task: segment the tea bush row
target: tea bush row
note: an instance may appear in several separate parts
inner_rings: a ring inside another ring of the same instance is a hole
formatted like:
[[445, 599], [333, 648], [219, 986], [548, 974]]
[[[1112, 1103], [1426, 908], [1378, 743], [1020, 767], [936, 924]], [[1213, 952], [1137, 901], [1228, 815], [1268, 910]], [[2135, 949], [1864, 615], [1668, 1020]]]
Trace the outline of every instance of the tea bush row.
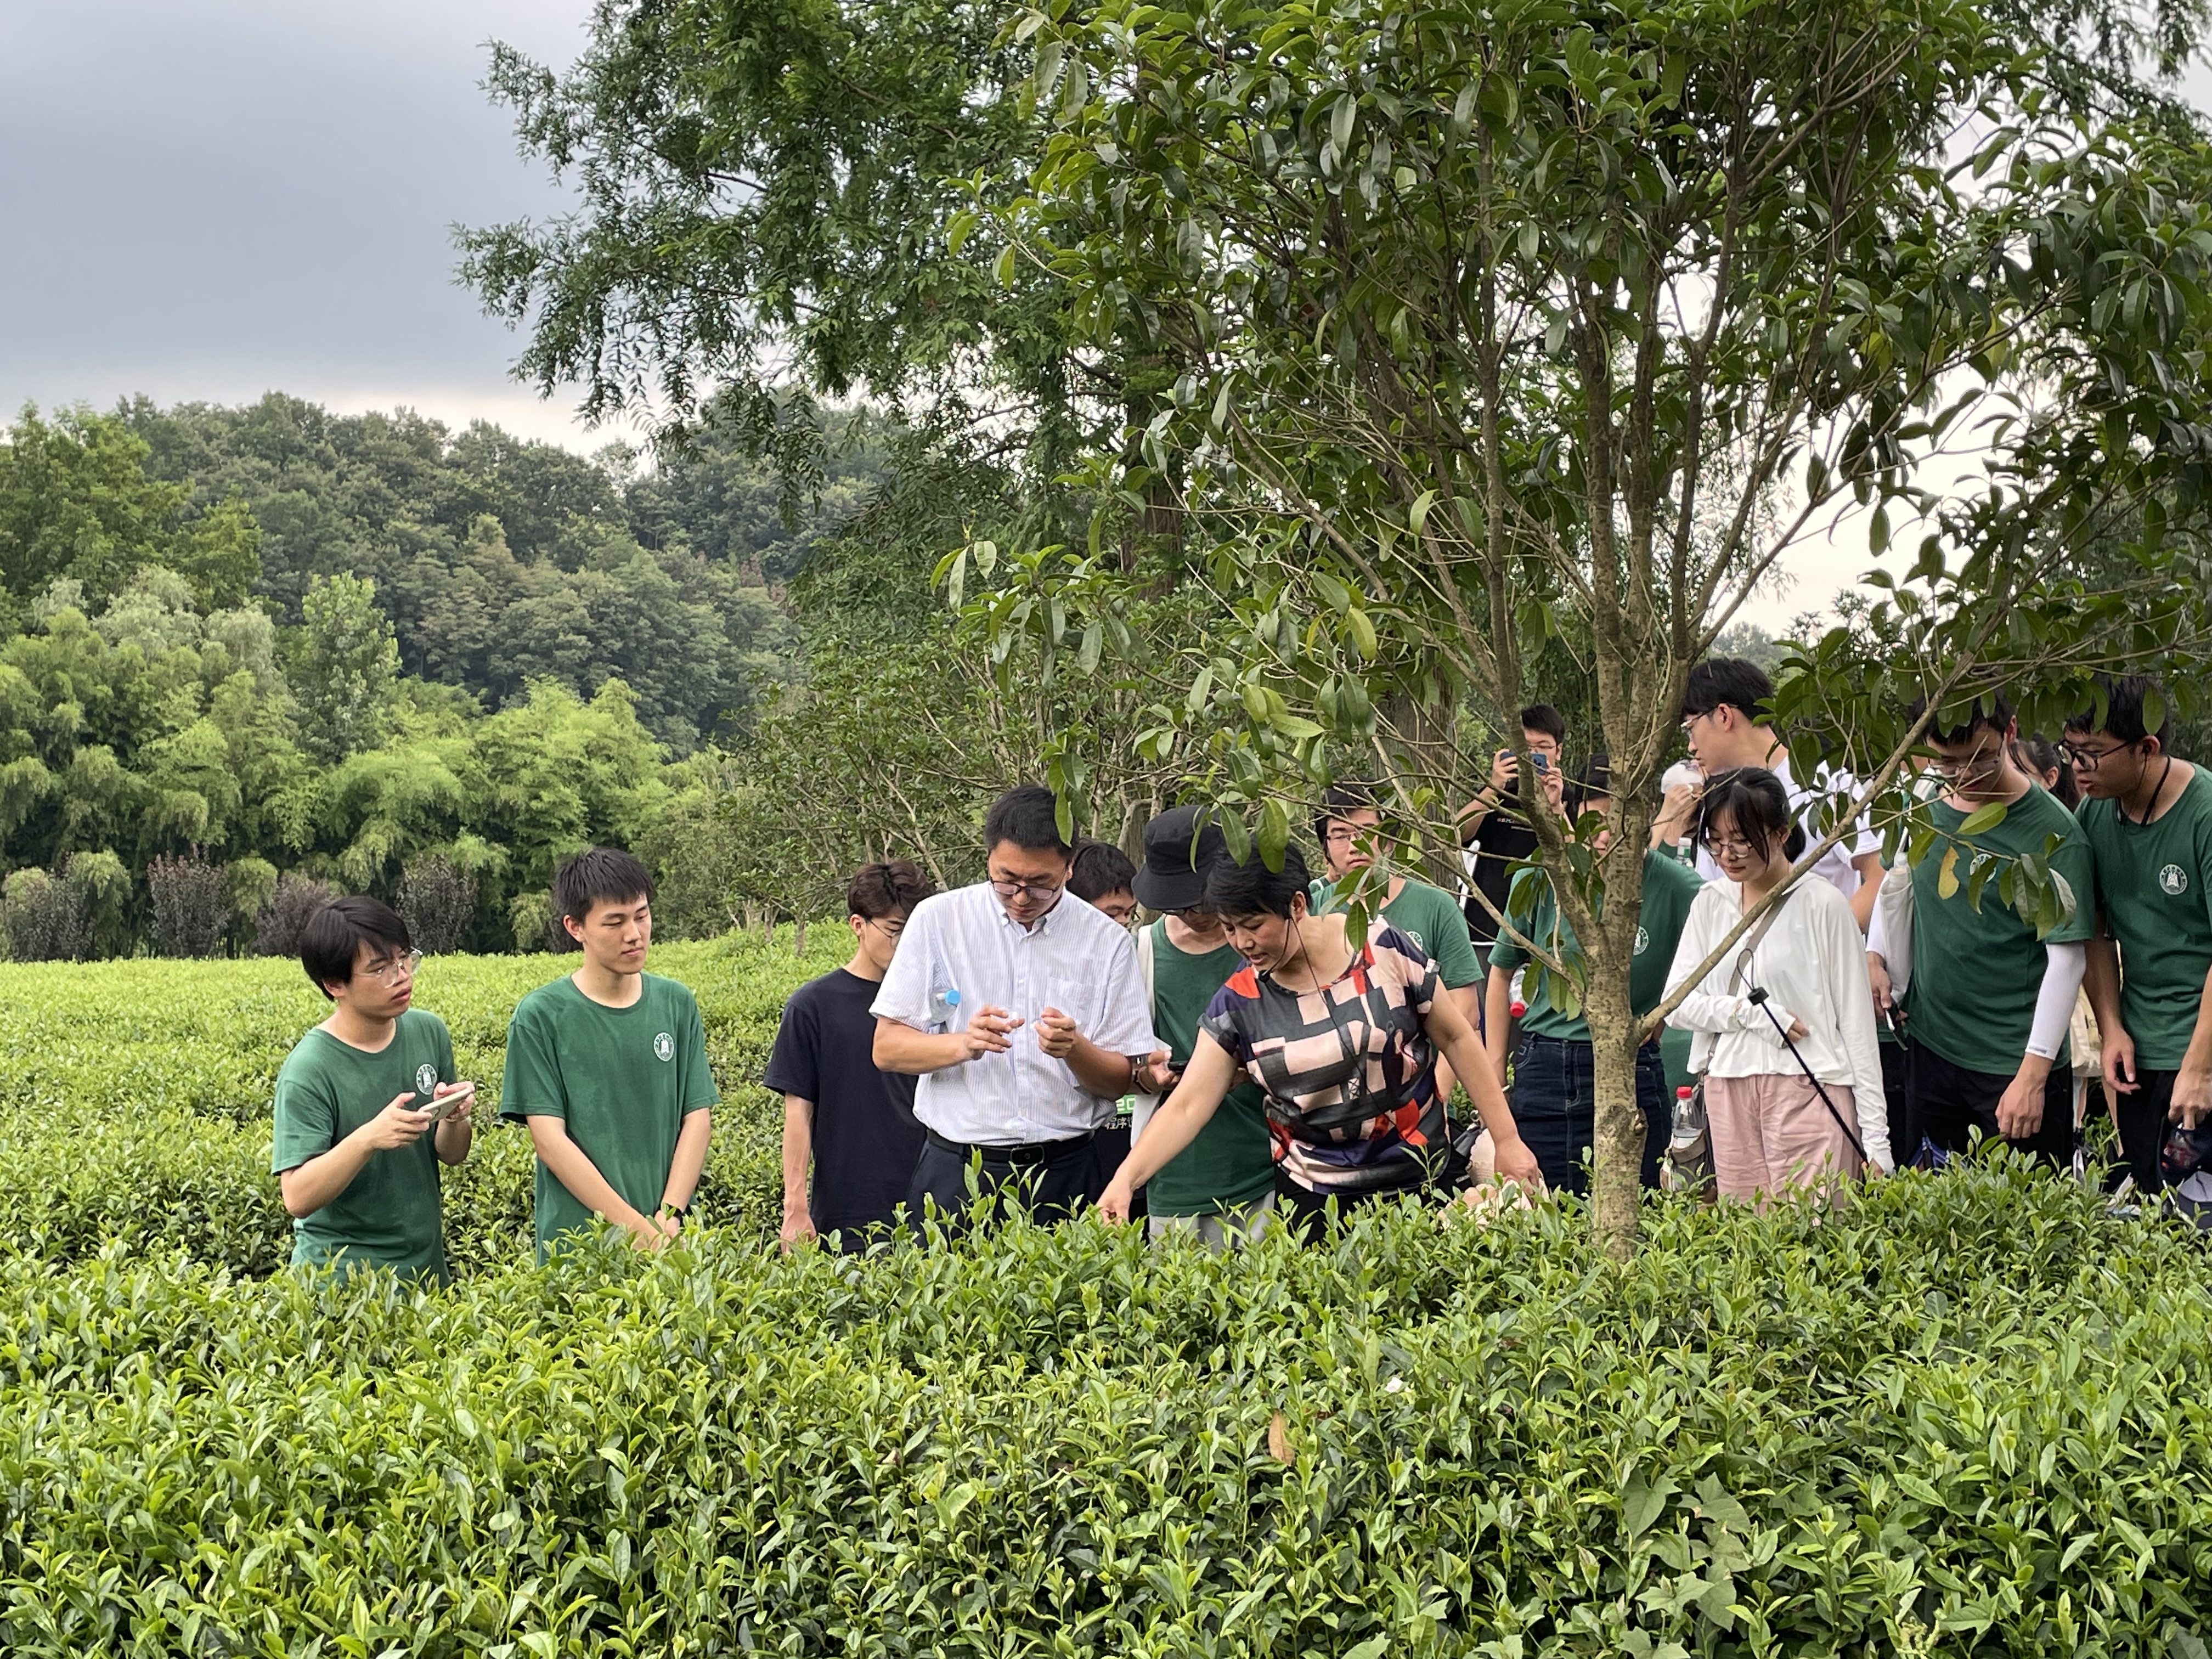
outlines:
[[[0, 1110], [0, 1245], [53, 1261], [79, 1261], [113, 1241], [141, 1253], [178, 1248], [198, 1261], [252, 1275], [270, 1272], [289, 1257], [291, 1226], [268, 1168], [274, 1078], [291, 1045], [328, 1010], [294, 963], [263, 960], [191, 963], [123, 962], [0, 966], [0, 1060], [15, 1083]], [[657, 947], [652, 966], [690, 985], [700, 1000], [711, 1062], [724, 1097], [701, 1200], [706, 1211], [761, 1239], [773, 1237], [780, 1208], [780, 1106], [759, 1085], [782, 1004], [792, 988], [831, 964], [838, 934], [818, 929], [808, 958], [748, 937]], [[448, 1022], [461, 1073], [481, 1080], [478, 1141], [467, 1165], [444, 1173], [449, 1255], [462, 1271], [488, 1267], [530, 1249], [532, 1157], [526, 1132], [495, 1122], [507, 1018], [522, 994], [574, 966], [574, 957], [433, 957], [419, 975], [417, 1000]]]
[[854, 1260], [812, 1252], [792, 1261], [711, 1231], [653, 1261], [611, 1245], [543, 1273], [506, 1267], [416, 1298], [384, 1282], [247, 1281], [192, 1261], [106, 1255], [58, 1276], [27, 1258], [0, 1262], [0, 1642], [9, 1654], [574, 1655], [790, 1653], [1109, 1656], [2130, 1654], [2197, 1659], [2212, 1600], [2212, 1330], [2199, 1243], [2164, 1224], [2113, 1224], [2072, 1188], [2010, 1169], [1893, 1182], [1827, 1218], [1655, 1208], [1647, 1250], [1626, 1268], [1592, 1256], [1575, 1214], [1546, 1207], [1480, 1231], [1413, 1206], [1378, 1212], [1318, 1247], [1280, 1237], [1225, 1261], [1085, 1224]]

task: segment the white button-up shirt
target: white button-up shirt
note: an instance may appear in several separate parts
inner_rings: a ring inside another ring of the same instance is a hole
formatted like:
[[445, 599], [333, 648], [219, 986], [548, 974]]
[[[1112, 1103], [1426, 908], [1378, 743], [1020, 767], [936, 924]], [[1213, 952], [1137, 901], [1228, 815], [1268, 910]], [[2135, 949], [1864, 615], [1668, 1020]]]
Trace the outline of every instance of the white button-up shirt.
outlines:
[[1043, 918], [1026, 929], [1011, 919], [988, 881], [933, 896], [913, 909], [871, 1012], [930, 1033], [962, 1030], [978, 1009], [992, 1005], [1025, 1022], [1009, 1035], [1012, 1047], [921, 1076], [914, 1104], [917, 1120], [943, 1138], [967, 1144], [1006, 1146], [1065, 1139], [1089, 1133], [1113, 1118], [1115, 1101], [1087, 1094], [1066, 1061], [1045, 1056], [1038, 1046], [1036, 1022], [1048, 1006], [1072, 1018], [1082, 1036], [1107, 1052], [1143, 1056], [1159, 1046], [1152, 1030], [1149, 1004], [1131, 937], [1124, 928], [1073, 894], [1065, 894]]

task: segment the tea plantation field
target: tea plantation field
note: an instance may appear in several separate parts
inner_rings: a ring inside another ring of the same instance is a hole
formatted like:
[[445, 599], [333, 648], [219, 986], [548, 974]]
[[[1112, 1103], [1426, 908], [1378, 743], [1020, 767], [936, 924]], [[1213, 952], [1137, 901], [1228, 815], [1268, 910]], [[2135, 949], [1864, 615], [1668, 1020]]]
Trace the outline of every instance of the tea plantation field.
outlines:
[[[1449, 1227], [1416, 1205], [1376, 1212], [1318, 1247], [1278, 1237], [1230, 1261], [1085, 1223], [853, 1258], [774, 1251], [775, 1111], [757, 1080], [783, 994], [834, 958], [828, 930], [810, 963], [751, 940], [657, 948], [653, 964], [698, 992], [724, 1096], [703, 1229], [650, 1260], [611, 1242], [544, 1272], [529, 1264], [527, 1141], [492, 1129], [447, 1195], [457, 1286], [416, 1296], [370, 1276], [343, 1286], [278, 1272], [287, 1230], [266, 1166], [270, 1081], [320, 1003], [288, 963], [0, 968], [0, 1042], [15, 1086], [0, 1111], [0, 1654], [541, 1659], [675, 1655], [1251, 1656], [2129, 1655], [2203, 1659], [2212, 1614], [2212, 1302], [2199, 1238], [2164, 1223], [2115, 1223], [2075, 1188], [2012, 1165], [1884, 1182], [1843, 1212], [1711, 1213], [1656, 1204], [1644, 1253], [1626, 1268], [1594, 1256], [1571, 1206]], [[492, 1086], [512, 1001], [566, 964], [543, 957], [434, 960], [419, 995], [452, 1023], [465, 1068]]]

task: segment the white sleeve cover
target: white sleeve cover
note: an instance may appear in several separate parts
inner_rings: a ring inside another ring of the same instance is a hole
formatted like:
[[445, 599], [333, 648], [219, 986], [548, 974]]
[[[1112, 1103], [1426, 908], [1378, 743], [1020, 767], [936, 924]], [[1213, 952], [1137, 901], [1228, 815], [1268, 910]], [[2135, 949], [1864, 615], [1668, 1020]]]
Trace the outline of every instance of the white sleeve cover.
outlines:
[[2067, 1040], [2078, 994], [2086, 973], [2087, 957], [2085, 943], [2047, 943], [2047, 959], [2026, 1050], [2027, 1054], [2051, 1060]]
[[1903, 997], [1909, 989], [1912, 972], [1913, 898], [1911, 869], [1901, 862], [1885, 875], [1874, 908], [1865, 948], [1883, 958], [1895, 996]]

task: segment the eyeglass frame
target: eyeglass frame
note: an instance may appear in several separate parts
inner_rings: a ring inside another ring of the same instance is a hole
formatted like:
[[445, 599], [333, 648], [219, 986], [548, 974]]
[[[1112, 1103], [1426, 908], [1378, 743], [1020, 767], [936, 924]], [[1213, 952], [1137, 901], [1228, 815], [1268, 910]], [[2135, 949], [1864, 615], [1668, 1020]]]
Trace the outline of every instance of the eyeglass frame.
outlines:
[[2118, 754], [2136, 749], [2142, 739], [2136, 742], [2122, 742], [2101, 750], [2087, 750], [2063, 740], [2056, 746], [2058, 756], [2078, 773], [2096, 772], [2105, 761]]
[[374, 963], [365, 965], [361, 972], [388, 989], [403, 979], [411, 979], [418, 971], [425, 954], [420, 949], [411, 949], [401, 954], [387, 959], [380, 965]]
[[1065, 878], [1056, 883], [1044, 883], [1007, 880], [987, 875], [987, 881], [997, 896], [1003, 900], [1011, 901], [1025, 893], [1040, 900], [1055, 898], [1066, 891], [1066, 883]]

